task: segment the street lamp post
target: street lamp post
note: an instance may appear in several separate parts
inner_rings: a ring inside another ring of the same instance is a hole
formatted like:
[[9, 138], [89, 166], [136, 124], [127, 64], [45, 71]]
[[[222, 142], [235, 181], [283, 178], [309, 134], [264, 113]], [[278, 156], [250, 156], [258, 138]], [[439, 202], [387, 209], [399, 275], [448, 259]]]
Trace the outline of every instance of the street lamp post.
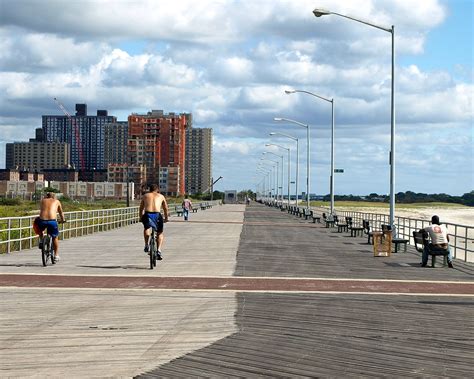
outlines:
[[[267, 151], [262, 154], [272, 154], [281, 159], [281, 163], [280, 182], [280, 186], [278, 187], [280, 190], [280, 200], [283, 201], [283, 167], [284, 163], [283, 159], [284, 159], [283, 155], [279, 155], [269, 151]], [[268, 146], [268, 144], [265, 145]]]
[[[288, 170], [288, 181], [288, 208], [290, 205], [290, 178], [291, 174], [290, 163], [290, 148], [287, 148], [283, 146], [276, 144], [269, 143], [271, 144], [266, 144], [266, 146], [274, 146], [287, 150], [288, 156], [287, 160]], [[283, 166], [283, 157], [282, 159], [282, 168]], [[283, 172], [283, 167], [282, 170]]]
[[267, 191], [267, 187], [269, 190], [270, 186], [270, 182], [268, 185], [268, 188], [266, 182], [269, 177], [270, 171], [267, 170], [262, 167], [257, 167], [257, 172], [263, 173], [264, 174], [263, 185], [263, 193], [266, 201], [266, 199], [268, 194]]
[[276, 163], [276, 175], [275, 179], [276, 189], [276, 195], [275, 200], [278, 201], [278, 185], [279, 167], [279, 163], [278, 161], [262, 157], [261, 160], [266, 160], [271, 162]]
[[295, 187], [295, 191], [296, 197], [295, 195], [296, 206], [298, 206], [298, 193], [299, 173], [299, 142], [298, 138], [295, 137], [290, 135], [278, 132], [271, 132], [270, 135], [280, 135], [291, 139], [296, 141], [296, 172]]
[[334, 147], [335, 139], [335, 112], [334, 114], [335, 105], [334, 98], [329, 99], [325, 97], [308, 91], [302, 90], [285, 90], [285, 94], [300, 93], [305, 93], [326, 101], [331, 103], [332, 114], [331, 137], [331, 146], [330, 183], [330, 214], [333, 215], [334, 213], [334, 175], [335, 145]]
[[[267, 162], [260, 162], [261, 166], [257, 167], [262, 170], [266, 170], [268, 175], [269, 181], [269, 189], [270, 199], [276, 199], [274, 192], [274, 188], [271, 187], [274, 187], [275, 179], [273, 174], [275, 166]], [[266, 164], [264, 163], [272, 165], [270, 167], [266, 167], [262, 165]], [[264, 160], [264, 158], [261, 158], [261, 160]]]
[[302, 123], [291, 119], [283, 118], [279, 118], [275, 117], [273, 121], [283, 121], [296, 124], [305, 128], [306, 128], [307, 132], [307, 176], [306, 180], [307, 184], [307, 207], [309, 210], [310, 206], [310, 126], [307, 124]]
[[327, 10], [317, 8], [313, 10], [313, 14], [317, 17], [333, 14], [345, 18], [391, 33], [391, 108], [391, 149], [389, 157], [390, 169], [390, 223], [395, 235], [396, 235], [394, 215], [395, 211], [395, 194], [394, 190], [395, 186], [395, 40], [395, 26], [387, 27], [381, 26], [370, 22]]

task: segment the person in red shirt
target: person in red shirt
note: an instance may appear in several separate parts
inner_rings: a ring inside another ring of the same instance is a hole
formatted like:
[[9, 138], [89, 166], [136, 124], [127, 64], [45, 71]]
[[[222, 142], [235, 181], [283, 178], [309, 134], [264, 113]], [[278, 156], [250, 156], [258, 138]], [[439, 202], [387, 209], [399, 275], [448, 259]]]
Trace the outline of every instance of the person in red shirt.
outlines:
[[189, 211], [193, 209], [191, 200], [190, 200], [186, 194], [182, 203], [183, 213], [184, 220], [187, 221], [189, 217]]

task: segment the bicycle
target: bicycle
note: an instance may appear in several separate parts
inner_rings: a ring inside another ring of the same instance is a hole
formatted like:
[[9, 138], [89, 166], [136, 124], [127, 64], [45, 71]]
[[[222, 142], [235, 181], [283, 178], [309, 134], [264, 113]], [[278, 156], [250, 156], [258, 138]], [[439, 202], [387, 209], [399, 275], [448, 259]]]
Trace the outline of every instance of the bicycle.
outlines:
[[51, 265], [56, 263], [55, 253], [52, 241], [54, 241], [53, 240], [52, 236], [48, 233], [47, 232], [44, 238], [43, 237], [42, 254], [42, 260], [43, 266], [47, 267], [48, 261], [51, 261]]
[[150, 262], [150, 269], [152, 269], [156, 267], [156, 263], [158, 255], [156, 243], [156, 232], [154, 228], [152, 228], [152, 232], [150, 238], [149, 252]]
[[51, 264], [55, 264], [56, 262], [54, 249], [52, 243], [52, 237], [48, 234], [47, 233], [43, 240], [42, 253], [42, 260], [43, 266], [47, 266], [49, 259], [51, 262]]

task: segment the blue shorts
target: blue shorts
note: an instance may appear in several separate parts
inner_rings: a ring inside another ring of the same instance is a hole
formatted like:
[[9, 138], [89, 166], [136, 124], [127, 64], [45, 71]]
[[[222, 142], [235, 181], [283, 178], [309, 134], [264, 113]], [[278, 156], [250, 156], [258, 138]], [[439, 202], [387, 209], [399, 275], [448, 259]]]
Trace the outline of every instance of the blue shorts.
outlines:
[[47, 233], [53, 237], [54, 238], [56, 238], [59, 234], [58, 224], [56, 220], [44, 220], [39, 217], [35, 219], [35, 221], [39, 229], [39, 230], [43, 231], [47, 228]]
[[163, 223], [163, 218], [160, 212], [145, 212], [143, 216], [142, 217], [141, 222], [143, 223], [145, 231], [146, 229], [152, 228], [158, 233], [162, 233], [163, 231], [164, 221]]

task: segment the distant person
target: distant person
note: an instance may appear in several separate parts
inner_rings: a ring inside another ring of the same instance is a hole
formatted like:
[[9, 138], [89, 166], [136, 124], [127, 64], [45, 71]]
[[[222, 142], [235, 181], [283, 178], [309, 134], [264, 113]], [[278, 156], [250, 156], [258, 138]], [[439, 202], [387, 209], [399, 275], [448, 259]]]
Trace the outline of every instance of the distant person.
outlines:
[[439, 216], [433, 215], [431, 221], [431, 225], [421, 230], [425, 231], [429, 234], [431, 241], [429, 245], [425, 246], [422, 254], [422, 261], [421, 266], [424, 267], [427, 265], [429, 255], [429, 251], [431, 248], [444, 249], [448, 251], [448, 267], [453, 268], [451, 251], [449, 244], [449, 238], [446, 225], [440, 223]]
[[[156, 231], [157, 239], [157, 259], [162, 260], [162, 246], [164, 238], [163, 233], [164, 223], [168, 222], [168, 216], [169, 214], [167, 202], [164, 196], [160, 194], [158, 185], [152, 184], [148, 193], [145, 193], [142, 198], [139, 209], [139, 217], [144, 226], [144, 240], [145, 244], [144, 251], [149, 254], [149, 242], [151, 234], [151, 227]], [[163, 208], [164, 218], [160, 212]]]
[[189, 215], [189, 211], [193, 209], [192, 203], [187, 194], [186, 194], [182, 203], [183, 212], [183, 216], [185, 221], [188, 221]]
[[59, 250], [59, 238], [58, 240], [59, 230], [57, 220], [57, 215], [59, 212], [61, 222], [65, 222], [65, 219], [60, 201], [55, 198], [55, 194], [49, 191], [41, 201], [39, 217], [35, 218], [33, 227], [39, 236], [39, 249], [43, 249], [43, 241], [44, 235], [43, 231], [47, 228], [47, 233], [52, 236], [54, 252], [56, 261], [60, 261]]
[[246, 196], [246, 204], [249, 205], [250, 203], [250, 197], [248, 196]]

